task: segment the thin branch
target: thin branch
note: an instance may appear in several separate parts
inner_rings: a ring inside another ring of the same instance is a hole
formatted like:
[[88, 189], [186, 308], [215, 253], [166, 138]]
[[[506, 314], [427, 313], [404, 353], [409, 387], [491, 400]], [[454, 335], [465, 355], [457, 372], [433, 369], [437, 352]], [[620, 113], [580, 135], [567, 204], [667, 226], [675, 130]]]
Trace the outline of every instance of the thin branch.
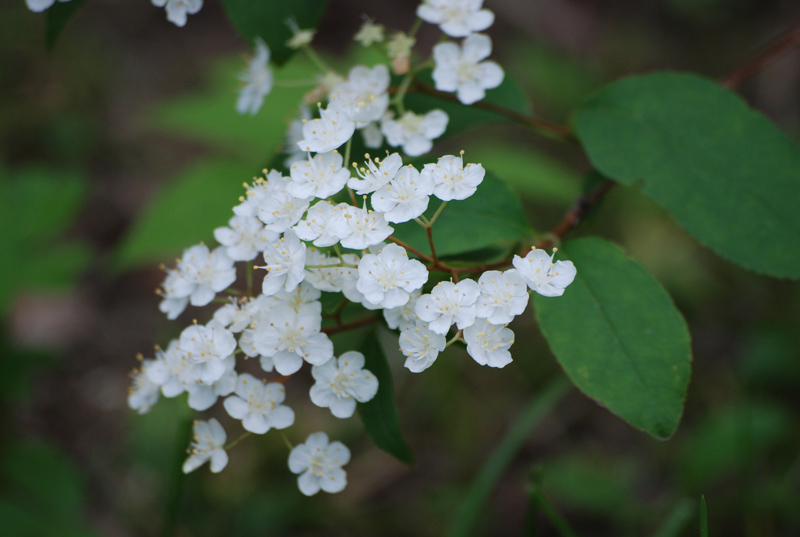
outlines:
[[[557, 226], [550, 232], [546, 235], [560, 239], [568, 232], [576, 227], [611, 189], [616, 184], [611, 180], [607, 179], [589, 193], [580, 196], [572, 207], [565, 215]], [[546, 249], [553, 245], [554, 239], [546, 239], [538, 246]]]
[[431, 227], [426, 227], [426, 232], [432, 254], [433, 263], [438, 266], [439, 262], [436, 252], [432, 235], [432, 231]]
[[[569, 128], [540, 118], [530, 117], [510, 109], [491, 103], [484, 101], [478, 101], [469, 106], [483, 109], [506, 117], [520, 124], [525, 125], [568, 141], [576, 141], [576, 138]], [[456, 96], [450, 93], [442, 92], [421, 83], [417, 83], [408, 90], [408, 92], [419, 92], [434, 96], [440, 99], [455, 102], [460, 102]]]
[[772, 62], [794, 45], [800, 42], [800, 26], [797, 26], [787, 34], [776, 41], [769, 47], [760, 54], [721, 80], [721, 84], [728, 88], [734, 88], [738, 86], [743, 82]]
[[323, 327], [320, 332], [330, 335], [372, 324], [378, 320], [378, 318], [374, 316], [370, 316], [365, 318], [331, 327]]
[[390, 236], [386, 239], [404, 248], [427, 262], [432, 263], [439, 265], [433, 258], [423, 253], [409, 245], [403, 241], [392, 236]]

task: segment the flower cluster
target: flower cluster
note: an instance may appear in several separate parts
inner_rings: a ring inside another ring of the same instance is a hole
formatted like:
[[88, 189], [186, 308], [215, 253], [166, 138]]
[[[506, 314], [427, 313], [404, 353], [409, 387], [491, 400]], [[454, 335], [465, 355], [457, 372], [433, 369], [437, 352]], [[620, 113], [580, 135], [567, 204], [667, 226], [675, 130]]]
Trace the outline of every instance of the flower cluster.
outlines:
[[[506, 325], [526, 309], [531, 292], [558, 297], [577, 275], [574, 265], [536, 248], [488, 271], [481, 267], [453, 269], [437, 260], [430, 231], [447, 204], [474, 196], [486, 176], [482, 164], [465, 162], [463, 154], [442, 156], [417, 167], [404, 158], [427, 154], [447, 127], [448, 115], [440, 110], [417, 112], [405, 110], [401, 99], [390, 99], [390, 70], [386, 65], [354, 66], [344, 79], [326, 72], [327, 98], [318, 104], [318, 117], [307, 116], [290, 127], [291, 154], [286, 170], [273, 169], [248, 184], [227, 225], [214, 230], [217, 248], [201, 244], [186, 249], [174, 268], [166, 269], [159, 308], [174, 320], [188, 307], [220, 303], [207, 324], [192, 324], [152, 358], [143, 359], [134, 376], [128, 404], [138, 412], [147, 412], [159, 398], [187, 393], [189, 406], [201, 412], [219, 402], [230, 418], [240, 421], [246, 435], [286, 429], [294, 424], [297, 415], [287, 403], [290, 378], [307, 366], [315, 382], [308, 393], [310, 402], [339, 418], [352, 417], [358, 404], [372, 400], [380, 389], [378, 378], [365, 366], [370, 358], [352, 350], [337, 356], [328, 333], [377, 322], [382, 316], [389, 328], [397, 331], [398, 347], [405, 356], [405, 367], [416, 373], [428, 369], [447, 346], [460, 343], [478, 364], [501, 368], [510, 362], [514, 334]], [[449, 36], [466, 37], [462, 46], [446, 42], [433, 48], [437, 89], [457, 92], [460, 101], [471, 104], [501, 82], [504, 72], [494, 62], [480, 62], [490, 53], [490, 38], [473, 32], [487, 29], [494, 17], [475, 0], [426, 0], [417, 10], [421, 19], [438, 24]], [[292, 449], [288, 463], [303, 494], [341, 491], [347, 482], [343, 467], [351, 457], [348, 448], [319, 431]], [[216, 419], [195, 423], [195, 438], [183, 470], [189, 472], [209, 460], [212, 472], [222, 471], [228, 460], [225, 430]], [[259, 41], [236, 106], [240, 112], [256, 113], [272, 84], [267, 45]], [[348, 165], [352, 140], [358, 129], [368, 144], [387, 144], [402, 150]], [[431, 240], [431, 257], [395, 238], [396, 226], [422, 226]], [[381, 43], [384, 29], [369, 21], [358, 34], [360, 43]], [[341, 294], [334, 309], [323, 307], [324, 295]], [[294, 44], [307, 49], [313, 32]], [[245, 278], [237, 278], [236, 262], [244, 263]], [[425, 215], [432, 203], [438, 205], [433, 217]], [[258, 369], [243, 361], [256, 357]], [[344, 313], [356, 321], [343, 321]]]

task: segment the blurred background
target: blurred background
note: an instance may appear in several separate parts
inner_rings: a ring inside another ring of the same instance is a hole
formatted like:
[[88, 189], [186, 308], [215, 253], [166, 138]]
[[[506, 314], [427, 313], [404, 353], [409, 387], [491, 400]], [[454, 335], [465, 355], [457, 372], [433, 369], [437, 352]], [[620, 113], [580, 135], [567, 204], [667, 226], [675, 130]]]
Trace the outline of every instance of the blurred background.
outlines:
[[[299, 414], [293, 438], [323, 429], [352, 448], [347, 487], [341, 495], [302, 497], [286, 464], [287, 450], [277, 435], [252, 438], [231, 450], [229, 466], [218, 476], [203, 468], [184, 478], [180, 472], [192, 417], [183, 400], [161, 400], [149, 415], [139, 416], [127, 408], [126, 397], [135, 354], [169, 342], [198, 311], [169, 323], [159, 311], [155, 289], [164, 277], [158, 267], [226, 222], [245, 182], [273, 158], [303, 90], [277, 88], [254, 118], [235, 114], [237, 79], [251, 46], [236, 35], [217, 0], [210, 0], [180, 29], [166, 21], [164, 11], [145, 1], [92, 0], [69, 22], [52, 53], [44, 45], [45, 16], [28, 11], [22, 0], [4, 0], [0, 6], [0, 313], [0, 534], [89, 536], [440, 535], [446, 533], [469, 485], [522, 410], [560, 371], [529, 314], [515, 323], [514, 363], [499, 371], [479, 367], [463, 352], [452, 348], [424, 375], [411, 374], [392, 356], [400, 421], [418, 462], [409, 468], [372, 446], [357, 419], [337, 422], [302, 399], [311, 375], [301, 375], [289, 401]], [[667, 288], [686, 317], [693, 337], [694, 366], [683, 423], [674, 437], [663, 443], [635, 430], [573, 389], [529, 436], [477, 518], [476, 535], [522, 535], [532, 472], [537, 471], [543, 493], [580, 536], [699, 535], [699, 497], [706, 495], [712, 535], [772, 537], [800, 535], [800, 414], [800, 286], [747, 272], [709, 253], [635, 189], [615, 188], [572, 236], [598, 234], [619, 242]], [[660, 69], [689, 70], [715, 79], [725, 76], [800, 23], [800, 3], [790, 0], [538, 0], [485, 2], [496, 14], [493, 58], [521, 83], [537, 116], [567, 124], [573, 107], [602, 84], [627, 74]], [[537, 230], [551, 229], [575, 200], [589, 166], [580, 150], [508, 124], [474, 130], [440, 142], [433, 151], [441, 155], [461, 149], [517, 189]], [[344, 70], [364, 13], [390, 28], [408, 29], [418, 2], [331, 1], [314, 45]], [[800, 134], [800, 47], [795, 46], [740, 87], [743, 97], [797, 139]], [[419, 50], [428, 52], [440, 33], [428, 24], [419, 32]], [[303, 61], [292, 61], [275, 78], [299, 78], [309, 70]], [[541, 518], [538, 535], [559, 535], [553, 524]], [[742, 237], [742, 248], [759, 248]]]

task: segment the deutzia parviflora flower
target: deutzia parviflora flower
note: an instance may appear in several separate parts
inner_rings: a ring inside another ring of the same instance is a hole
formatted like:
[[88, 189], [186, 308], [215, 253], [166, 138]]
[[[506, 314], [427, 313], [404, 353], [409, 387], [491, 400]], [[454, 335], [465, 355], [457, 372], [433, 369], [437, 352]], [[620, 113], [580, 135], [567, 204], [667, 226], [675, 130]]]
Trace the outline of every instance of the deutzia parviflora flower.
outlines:
[[508, 349], [514, 342], [514, 332], [502, 325], [491, 324], [484, 319], [478, 319], [475, 323], [464, 330], [463, 335], [467, 345], [467, 352], [478, 364], [492, 367], [501, 368], [511, 362], [512, 358]]
[[312, 375], [316, 382], [310, 390], [310, 398], [315, 405], [325, 408], [329, 408], [334, 416], [340, 418], [348, 418], [354, 414], [357, 402], [366, 402], [372, 399], [378, 391], [378, 382], [375, 376], [369, 371], [364, 369], [365, 359], [362, 353], [354, 351], [343, 353], [338, 359], [333, 358], [324, 364], [312, 367]]
[[164, 299], [159, 307], [171, 319], [177, 317], [185, 308], [187, 299], [194, 306], [200, 307], [209, 304], [214, 298], [217, 292], [222, 291], [234, 282], [236, 278], [236, 274], [233, 262], [221, 249], [209, 250], [207, 246], [200, 244], [187, 249], [177, 264], [176, 269], [168, 270], [168, 275], [163, 284], [163, 289], [160, 293]]
[[365, 66], [357, 65], [351, 69], [346, 80], [334, 87], [329, 96], [330, 102], [341, 108], [356, 125], [356, 127], [362, 127], [373, 121], [380, 120], [388, 108], [389, 98], [387, 91], [390, 81], [389, 70], [384, 64], [379, 64], [370, 69]]
[[229, 368], [225, 359], [232, 354], [236, 348], [236, 341], [232, 333], [226, 329], [218, 321], [212, 320], [206, 325], [192, 325], [183, 330], [180, 337], [178, 349], [185, 355], [188, 363], [184, 373], [189, 379], [199, 381], [205, 384], [210, 385], [221, 378]]
[[354, 190], [359, 195], [363, 195], [371, 193], [377, 190], [390, 182], [403, 165], [401, 157], [398, 153], [392, 153], [382, 160], [377, 157], [374, 159], [370, 159], [367, 153], [366, 167], [357, 168], [357, 173], [360, 178], [351, 178], [348, 182], [348, 186]]
[[523, 258], [515, 255], [513, 259], [513, 265], [525, 279], [528, 286], [534, 291], [544, 296], [555, 297], [563, 295], [565, 288], [574, 281], [577, 272], [574, 265], [570, 260], [553, 262], [553, 257], [557, 249], [553, 248], [553, 254], [549, 255], [543, 250], [535, 248]]
[[450, 42], [436, 45], [433, 50], [435, 65], [432, 75], [437, 90], [448, 92], [456, 92], [459, 100], [464, 104], [471, 104], [484, 98], [486, 89], [494, 88], [500, 85], [504, 77], [504, 72], [499, 65], [491, 61], [481, 61], [491, 54], [491, 41], [488, 36], [481, 34], [472, 34], [464, 40], [462, 46]]
[[344, 489], [347, 483], [346, 473], [341, 467], [348, 463], [350, 459], [350, 450], [339, 441], [330, 443], [328, 437], [324, 432], [318, 432], [310, 435], [305, 442], [294, 447], [290, 454], [288, 462], [290, 470], [296, 474], [300, 474], [298, 478], [298, 487], [303, 494], [311, 496], [322, 490], [329, 493], [337, 493]]
[[309, 109], [305, 104], [300, 104], [298, 117], [290, 122], [288, 127], [283, 151], [287, 156], [283, 164], [288, 168], [297, 160], [303, 160], [307, 155], [306, 150], [298, 148], [298, 144], [303, 138], [303, 126], [306, 121], [311, 120], [311, 113]]
[[272, 170], [268, 172], [265, 169], [266, 178], [256, 178], [250, 186], [245, 182], [246, 196], [240, 197], [240, 204], [232, 208], [235, 215], [242, 216], [257, 216], [259, 212], [259, 207], [267, 198], [273, 188], [269, 185], [273, 185], [276, 188], [285, 186], [288, 179], [284, 177], [278, 170]]
[[160, 395], [160, 387], [158, 383], [153, 382], [148, 372], [149, 367], [156, 362], [153, 360], [143, 360], [140, 369], [132, 371], [132, 384], [128, 394], [128, 404], [131, 409], [135, 410], [140, 414], [147, 413], [158, 400]]
[[423, 168], [421, 175], [429, 175], [433, 178], [435, 185], [433, 193], [440, 199], [445, 201], [466, 199], [474, 194], [485, 176], [485, 171], [481, 164], [474, 164], [470, 163], [464, 166], [462, 156], [453, 156], [449, 155], [441, 158], [435, 163], [426, 164]]
[[415, 311], [417, 301], [421, 295], [421, 289], [411, 293], [409, 301], [405, 305], [383, 310], [383, 315], [389, 328], [404, 330], [410, 326], [414, 326], [419, 319]]
[[220, 396], [226, 396], [233, 392], [235, 388], [237, 375], [235, 369], [236, 362], [234, 356], [229, 356], [223, 361], [226, 367], [225, 373], [218, 379], [210, 385], [195, 382], [191, 383], [187, 383], [186, 390], [188, 393], [188, 406], [195, 410], [202, 411], [206, 410], [215, 404]]
[[285, 399], [285, 391], [282, 383], [271, 383], [267, 384], [247, 373], [239, 374], [236, 384], [235, 394], [225, 399], [224, 405], [225, 409], [231, 417], [242, 420], [242, 427], [248, 431], [258, 434], [265, 434], [270, 428], [283, 429], [292, 425], [295, 419], [294, 411], [287, 406], [281, 404]]
[[320, 118], [306, 121], [303, 126], [303, 139], [296, 144], [301, 150], [318, 153], [326, 153], [338, 148], [351, 138], [355, 130], [355, 122], [351, 120], [347, 112], [338, 104], [331, 102], [326, 109], [320, 108]]
[[315, 197], [323, 199], [331, 196], [342, 190], [350, 177], [350, 171], [342, 167], [343, 158], [336, 150], [329, 153], [309, 155], [307, 161], [298, 161], [292, 164], [290, 173], [292, 181], [287, 185], [287, 191], [297, 198], [310, 198]]
[[428, 280], [428, 272], [424, 265], [418, 261], [409, 259], [405, 249], [395, 244], [390, 244], [383, 247], [377, 255], [371, 254], [365, 255], [359, 263], [357, 288], [364, 296], [366, 300], [383, 308], [392, 308], [403, 305], [410, 299], [410, 293], [420, 288]]
[[248, 64], [247, 71], [239, 76], [244, 85], [240, 90], [236, 105], [237, 113], [255, 115], [261, 107], [265, 96], [271, 91], [273, 84], [273, 75], [269, 65], [270, 53], [269, 49], [261, 38], [255, 38], [255, 52]]
[[293, 229], [299, 238], [304, 241], [313, 241], [314, 246], [323, 247], [332, 246], [338, 243], [342, 236], [347, 234], [347, 226], [344, 220], [346, 212], [346, 204], [334, 206], [329, 200], [321, 200], [309, 209], [305, 219], [301, 220]]
[[371, 197], [373, 208], [377, 211], [383, 212], [386, 220], [392, 223], [403, 223], [418, 217], [424, 213], [428, 206], [430, 197], [434, 190], [434, 180], [430, 175], [422, 176], [413, 166], [409, 165], [399, 170], [390, 183], [377, 190]]
[[452, 37], [465, 37], [474, 32], [482, 31], [490, 27], [494, 21], [494, 14], [486, 9], [481, 9], [483, 0], [425, 0], [417, 9], [417, 16], [427, 22], [440, 25], [441, 30], [446, 34]]
[[384, 26], [379, 24], [374, 24], [372, 20], [366, 20], [354, 37], [355, 41], [359, 42], [362, 46], [366, 47], [378, 42], [382, 42], [384, 39]]
[[438, 334], [429, 329], [427, 323], [418, 321], [413, 325], [405, 327], [401, 332], [399, 338], [400, 351], [407, 357], [404, 366], [412, 372], [418, 373], [428, 368], [434, 363], [438, 356], [446, 347], [446, 339], [444, 335]]
[[186, 23], [188, 15], [197, 13], [201, 9], [203, 4], [202, 0], [152, 0], [152, 4], [157, 7], [166, 7], [167, 19], [179, 27], [183, 27]]
[[304, 270], [306, 254], [306, 247], [292, 230], [288, 230], [283, 237], [266, 248], [264, 252], [265, 267], [268, 272], [262, 283], [262, 292], [268, 296], [274, 295], [282, 290], [291, 291], [304, 279]]
[[268, 196], [259, 203], [258, 218], [265, 224], [267, 229], [281, 233], [285, 232], [299, 221], [308, 208], [310, 202], [313, 198], [309, 196], [304, 198], [294, 196], [289, 190], [290, 178], [275, 178], [268, 183]]
[[194, 439], [189, 449], [190, 455], [184, 463], [182, 469], [184, 473], [189, 473], [210, 460], [210, 471], [217, 473], [224, 469], [228, 462], [228, 456], [224, 449], [227, 436], [221, 424], [212, 417], [209, 421], [195, 421], [193, 428]]
[[278, 240], [279, 235], [276, 231], [267, 230], [258, 218], [252, 217], [235, 216], [230, 219], [227, 227], [219, 227], [214, 230], [214, 237], [224, 248], [226, 254], [232, 261], [249, 261], [255, 259], [259, 252], [263, 251], [268, 244]]
[[344, 215], [345, 226], [342, 233], [340, 242], [343, 247], [358, 250], [362, 250], [383, 242], [393, 231], [386, 221], [383, 214], [379, 212], [368, 210], [365, 203], [362, 208], [348, 206]]
[[412, 157], [423, 155], [431, 150], [433, 145], [432, 141], [442, 135], [445, 131], [449, 120], [448, 116], [443, 110], [435, 109], [421, 116], [410, 111], [405, 113], [399, 118], [385, 117], [382, 121], [381, 129], [387, 140], [388, 144], [394, 147], [402, 146], [403, 152]]
[[427, 322], [430, 329], [439, 334], [446, 335], [452, 323], [456, 323], [458, 329], [464, 329], [470, 326], [475, 322], [476, 312], [476, 302], [480, 294], [480, 287], [474, 280], [464, 279], [457, 283], [441, 281], [432, 289], [431, 293], [420, 296], [416, 304], [416, 313], [421, 320]]
[[286, 306], [278, 306], [271, 310], [268, 323], [263, 322], [256, 325], [253, 342], [260, 355], [270, 358], [276, 370], [283, 375], [291, 375], [300, 369], [304, 359], [313, 365], [320, 365], [328, 361], [333, 355], [333, 345], [326, 334], [320, 332], [321, 324], [320, 308], [309, 305], [297, 309]]
[[515, 316], [520, 315], [527, 306], [529, 297], [525, 280], [516, 270], [512, 269], [503, 272], [492, 270], [483, 273], [478, 281], [482, 293], [477, 302], [477, 318], [487, 319], [490, 323], [501, 325], [511, 322]]

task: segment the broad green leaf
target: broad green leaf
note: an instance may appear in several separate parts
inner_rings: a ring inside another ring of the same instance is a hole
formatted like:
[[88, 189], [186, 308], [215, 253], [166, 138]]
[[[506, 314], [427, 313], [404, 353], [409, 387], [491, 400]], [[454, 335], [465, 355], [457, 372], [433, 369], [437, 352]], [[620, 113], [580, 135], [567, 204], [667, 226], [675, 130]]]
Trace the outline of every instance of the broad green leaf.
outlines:
[[[505, 184], [488, 173], [474, 195], [462, 201], [450, 201], [434, 224], [432, 232], [437, 255], [445, 256], [470, 252], [501, 245], [510, 245], [524, 238], [532, 236], [533, 233], [517, 195]], [[413, 222], [396, 226], [394, 236], [425, 253], [430, 253], [429, 241], [423, 228]], [[437, 198], [432, 197], [426, 216], [430, 219], [442, 203]]]
[[55, 3], [46, 10], [45, 19], [46, 23], [45, 36], [46, 46], [48, 50], [52, 50], [62, 31], [68, 20], [85, 4], [87, 0], [73, 0], [66, 2], [60, 1]]
[[182, 172], [153, 199], [115, 252], [113, 265], [118, 269], [125, 269], [162, 260], [179, 255], [182, 250], [201, 241], [212, 241], [215, 227], [224, 226], [233, 215], [232, 208], [244, 193], [243, 183], [251, 181], [255, 170], [251, 167], [237, 162], [217, 161], [206, 161], [195, 165]]
[[364, 341], [361, 351], [365, 357], [365, 368], [373, 373], [379, 381], [379, 387], [376, 396], [368, 402], [359, 404], [358, 411], [366, 431], [376, 446], [385, 451], [406, 464], [414, 464], [414, 455], [402, 435], [394, 397], [393, 379], [386, 356], [379, 342], [375, 331], [370, 331]]
[[642, 184], [642, 192], [669, 211], [688, 232], [720, 255], [749, 269], [777, 277], [800, 278], [800, 212], [795, 207], [800, 195], [800, 146], [735, 94], [711, 81], [694, 75], [673, 73], [657, 73], [629, 78], [612, 84], [599, 91], [581, 107], [575, 118], [576, 133], [594, 166], [605, 175], [627, 185]]
[[[235, 76], [245, 68], [241, 59], [221, 61], [209, 70], [208, 87], [198, 94], [180, 96], [159, 105], [149, 115], [149, 121], [156, 129], [209, 144], [225, 153], [244, 157], [260, 168], [268, 161], [277, 147], [284, 142], [288, 122], [299, 115], [299, 107], [304, 93], [310, 90], [312, 86], [276, 87], [266, 96], [262, 107], [256, 115], [241, 115], [235, 111], [237, 81]], [[315, 70], [308, 61], [299, 57], [274, 73], [276, 80], [313, 80]]]
[[293, 33], [287, 22], [294, 21], [300, 29], [315, 29], [327, 6], [329, 0], [292, 0], [291, 2], [278, 0], [269, 1], [265, 0], [258, 1], [248, 0], [222, 0], [226, 13], [240, 34], [251, 42], [257, 37], [261, 37], [271, 49], [271, 61], [279, 65], [283, 64], [295, 51], [286, 46], [286, 42], [292, 37]]
[[561, 297], [549, 298], [534, 293], [538, 322], [557, 360], [580, 390], [632, 425], [662, 439], [672, 436], [679, 423], [690, 376], [691, 360], [690, 338], [686, 323], [669, 296], [653, 277], [615, 245], [597, 238], [587, 238], [566, 242], [558, 253], [558, 258], [570, 258], [577, 268], [577, 277]]
[[[530, 114], [530, 106], [527, 98], [518, 83], [512, 78], [510, 74], [506, 73], [504, 80], [497, 88], [487, 90], [485, 98], [471, 105], [464, 105], [457, 101], [454, 93], [445, 98], [420, 92], [409, 93], [404, 100], [406, 108], [417, 113], [423, 113], [438, 108], [443, 110], [449, 115], [449, 122], [444, 136], [451, 136], [457, 133], [488, 123], [508, 122], [512, 120], [497, 111], [497, 107], [511, 111], [515, 113], [526, 115]], [[418, 75], [421, 82], [431, 88], [435, 88], [431, 75], [432, 70], [425, 70]]]

